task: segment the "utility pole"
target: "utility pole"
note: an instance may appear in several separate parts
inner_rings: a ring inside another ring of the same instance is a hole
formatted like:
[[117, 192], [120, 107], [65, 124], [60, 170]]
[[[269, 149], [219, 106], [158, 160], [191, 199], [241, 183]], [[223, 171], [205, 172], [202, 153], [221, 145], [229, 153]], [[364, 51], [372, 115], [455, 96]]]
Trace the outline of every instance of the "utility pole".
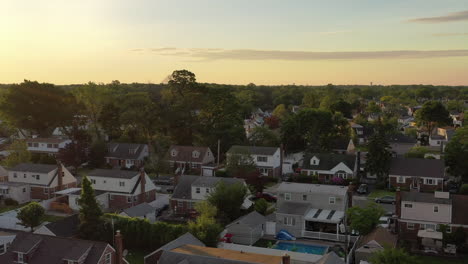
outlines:
[[220, 157], [220, 141], [218, 138], [217, 153], [217, 167], [219, 167]]

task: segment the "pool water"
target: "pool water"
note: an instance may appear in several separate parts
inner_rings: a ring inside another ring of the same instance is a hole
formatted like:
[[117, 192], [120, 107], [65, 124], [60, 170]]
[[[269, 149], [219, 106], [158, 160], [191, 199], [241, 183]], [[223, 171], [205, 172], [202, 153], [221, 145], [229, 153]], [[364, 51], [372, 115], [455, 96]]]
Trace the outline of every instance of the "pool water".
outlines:
[[302, 253], [314, 254], [319, 255], [324, 255], [329, 247], [323, 246], [312, 245], [296, 243], [292, 242], [293, 243], [285, 242], [278, 242], [273, 248], [275, 249], [295, 252]]

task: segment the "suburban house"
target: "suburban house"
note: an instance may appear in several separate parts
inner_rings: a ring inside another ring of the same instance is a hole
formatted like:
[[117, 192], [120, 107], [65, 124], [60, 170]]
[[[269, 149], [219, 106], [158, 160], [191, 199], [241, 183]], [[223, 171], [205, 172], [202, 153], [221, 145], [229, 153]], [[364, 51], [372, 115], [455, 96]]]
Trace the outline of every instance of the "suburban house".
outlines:
[[325, 182], [330, 182], [334, 177], [338, 177], [344, 179], [353, 179], [357, 175], [358, 169], [357, 160], [356, 155], [350, 155], [330, 153], [311, 153], [305, 155], [302, 164], [300, 168], [301, 173], [307, 175], [313, 175], [317, 176], [320, 181]]
[[434, 131], [429, 138], [429, 145], [432, 147], [441, 147], [441, 152], [443, 152], [447, 144], [451, 139], [455, 132], [455, 129], [452, 127], [440, 127], [434, 130]]
[[57, 165], [24, 163], [22, 163], [10, 169], [9, 174], [9, 182], [28, 184], [30, 185], [30, 194], [32, 199], [46, 200], [55, 197], [54, 192], [62, 190], [69, 188], [76, 187], [77, 181], [75, 177], [61, 164]]
[[393, 156], [400, 157], [404, 156], [407, 153], [414, 147], [418, 144], [416, 139], [406, 135], [402, 134], [397, 134], [395, 135], [391, 135], [391, 136], [388, 141], [389, 145], [390, 145]]
[[43, 153], [52, 155], [56, 155], [59, 151], [60, 149], [64, 149], [67, 144], [71, 143], [71, 139], [53, 138], [30, 138], [26, 139], [27, 146], [27, 150], [31, 152], [32, 153]]
[[152, 252], [144, 257], [144, 264], [157, 264], [159, 259], [161, 255], [164, 251], [169, 251], [175, 248], [177, 248], [184, 245], [188, 245], [205, 246], [205, 244], [199, 240], [190, 233], [189, 234], [188, 232], [183, 235], [172, 241]]
[[331, 150], [336, 153], [341, 154], [354, 154], [356, 149], [354, 143], [352, 139], [346, 140], [348, 139], [336, 139], [338, 140], [334, 140], [331, 145]]
[[366, 140], [364, 134], [364, 128], [362, 125], [352, 122], [350, 122], [350, 126], [352, 131], [356, 137], [357, 138], [357, 142], [358, 144], [362, 144], [366, 142]]
[[280, 148], [272, 147], [243, 146], [234, 145], [229, 149], [227, 153], [228, 161], [230, 156], [235, 155], [250, 155], [254, 162], [256, 167], [262, 175], [266, 176], [281, 177], [281, 166], [282, 160], [281, 155]]
[[178, 177], [177, 183], [171, 198], [170, 199], [170, 204], [173, 214], [181, 216], [187, 216], [195, 212], [195, 203], [205, 200], [210, 193], [213, 192], [216, 186], [220, 181], [227, 185], [236, 184], [246, 184], [243, 179], [210, 177], [187, 175], [183, 175]]
[[397, 236], [393, 234], [387, 229], [383, 227], [378, 226], [370, 233], [362, 237], [358, 240], [355, 252], [355, 261], [354, 263], [358, 264], [362, 261], [369, 261], [374, 253], [383, 250], [385, 245], [393, 248], [397, 246]]
[[149, 156], [149, 150], [148, 145], [144, 144], [122, 143], [110, 143], [106, 146], [108, 147], [108, 151], [105, 157], [107, 164], [111, 165], [112, 167], [127, 168], [137, 167], [138, 168], [142, 166], [145, 158]]
[[[117, 246], [117, 250], [107, 243], [99, 241], [82, 240], [78, 239], [36, 234], [24, 232], [18, 232], [5, 254], [0, 255], [0, 263], [25, 263], [32, 264], [55, 263], [61, 263], [102, 264], [129, 263], [123, 257], [123, 248], [121, 235], [118, 231], [115, 239]], [[121, 261], [117, 261], [120, 257]]]
[[[67, 193], [68, 199], [68, 204], [69, 208], [76, 212], [78, 212], [80, 208], [78, 201], [81, 195], [81, 188], [73, 188], [76, 190], [72, 190]], [[107, 211], [110, 209], [109, 206], [109, 196], [110, 196], [108, 192], [99, 190], [94, 190], [94, 195], [98, 203], [103, 211]]]
[[452, 118], [453, 122], [453, 126], [456, 127], [461, 127], [463, 126], [464, 116], [464, 112], [452, 111], [450, 113], [450, 117]]
[[145, 202], [123, 210], [120, 214], [120, 215], [134, 218], [148, 219], [151, 223], [155, 221], [156, 215], [155, 216], [156, 211], [154, 207]]
[[16, 236], [16, 232], [12, 232], [8, 231], [9, 232], [0, 231], [0, 256], [6, 253]]
[[408, 116], [414, 116], [415, 112], [423, 107], [420, 105], [416, 106], [409, 107], [407, 108], [407, 112]]
[[261, 215], [256, 211], [252, 211], [252, 212], [237, 219], [228, 225], [227, 225], [225, 230], [228, 234], [232, 235], [231, 239], [232, 243], [247, 245], [252, 245], [260, 239], [265, 233], [266, 224], [266, 220], [265, 216]]
[[410, 189], [426, 192], [431, 192], [437, 190], [444, 190], [444, 180], [448, 179], [448, 177], [445, 173], [445, 165], [443, 160], [431, 159], [407, 158], [392, 158], [389, 173], [389, 185], [394, 188], [398, 187], [409, 190]]
[[172, 145], [169, 149], [167, 156], [167, 160], [168, 160], [172, 168], [177, 169], [181, 172], [190, 171], [196, 171], [202, 173], [202, 167], [209, 164], [213, 165], [215, 161], [215, 157], [209, 147], [205, 147], [185, 146]]
[[137, 171], [110, 169], [97, 169], [88, 173], [88, 177], [92, 184], [94, 191], [108, 192], [109, 208], [114, 209], [125, 209], [146, 202], [150, 202], [156, 200], [156, 187], [148, 176], [144, 170]]
[[6, 199], [12, 199], [16, 201], [20, 204], [22, 204], [30, 201], [31, 199], [30, 186], [28, 183], [14, 182], [0, 182], [0, 203]]
[[332, 185], [308, 184], [284, 182], [278, 186], [277, 192], [276, 231], [285, 230], [297, 237], [301, 237], [337, 241], [345, 241], [346, 236], [341, 234], [342, 232], [341, 224], [344, 224], [345, 213], [350, 202], [351, 193], [348, 193], [348, 187]]
[[8, 181], [8, 172], [5, 168], [0, 165], [0, 182], [3, 182]]
[[79, 214], [76, 214], [66, 217], [55, 222], [51, 222], [40, 227], [33, 232], [36, 234], [40, 234], [54, 236], [71, 238], [72, 237], [76, 237], [78, 234], [80, 221], [79, 220]]

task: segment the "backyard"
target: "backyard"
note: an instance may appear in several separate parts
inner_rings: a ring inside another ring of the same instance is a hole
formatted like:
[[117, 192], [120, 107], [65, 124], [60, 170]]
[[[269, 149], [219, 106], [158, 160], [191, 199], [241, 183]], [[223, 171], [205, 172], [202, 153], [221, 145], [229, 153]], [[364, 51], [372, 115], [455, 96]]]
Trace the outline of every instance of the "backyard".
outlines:
[[139, 250], [130, 250], [125, 258], [130, 264], [143, 264], [144, 262], [144, 256], [145, 256], [150, 253], [150, 252]]
[[437, 256], [418, 256], [420, 255], [416, 256], [417, 259], [419, 264], [464, 264], [468, 263], [468, 256], [466, 256], [459, 258], [435, 257]]

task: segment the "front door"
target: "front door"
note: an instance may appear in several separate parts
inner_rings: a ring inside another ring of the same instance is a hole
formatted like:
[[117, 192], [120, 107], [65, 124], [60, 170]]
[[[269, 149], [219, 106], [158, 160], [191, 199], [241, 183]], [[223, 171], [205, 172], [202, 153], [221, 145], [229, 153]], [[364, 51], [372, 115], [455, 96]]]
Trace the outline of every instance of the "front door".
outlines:
[[414, 176], [412, 185], [413, 189], [418, 189], [419, 185], [418, 187], [419, 179], [415, 177]]

